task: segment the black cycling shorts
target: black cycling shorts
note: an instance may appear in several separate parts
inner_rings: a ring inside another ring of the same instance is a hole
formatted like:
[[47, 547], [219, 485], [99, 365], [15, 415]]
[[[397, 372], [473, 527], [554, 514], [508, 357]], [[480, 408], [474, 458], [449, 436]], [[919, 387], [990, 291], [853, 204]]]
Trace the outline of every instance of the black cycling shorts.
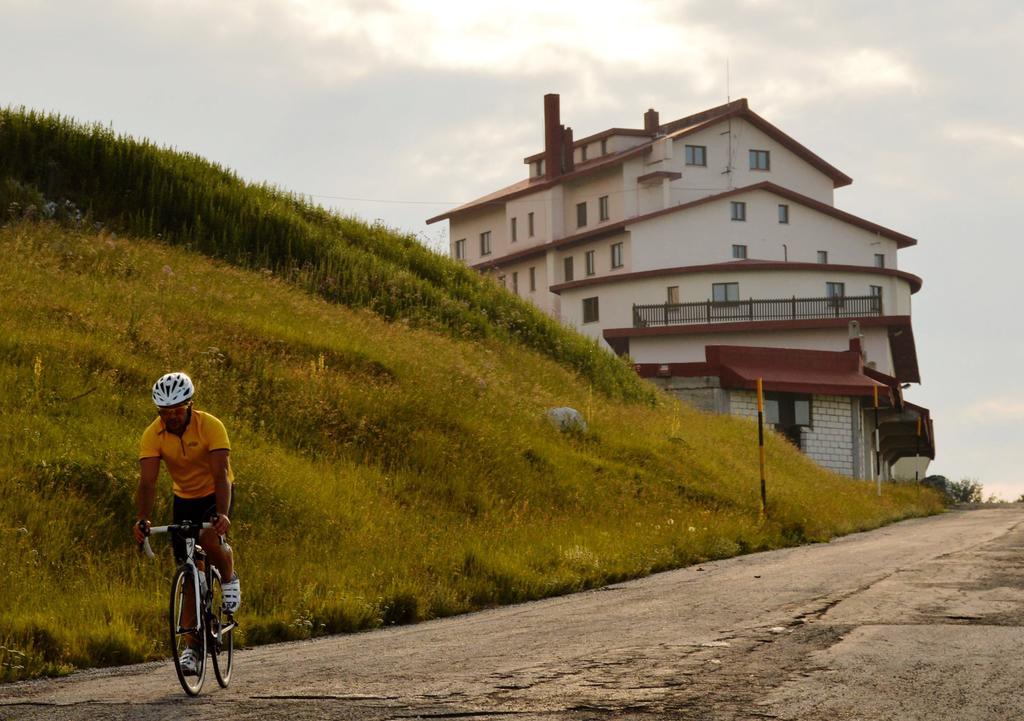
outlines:
[[[173, 523], [177, 524], [187, 520], [193, 523], [201, 523], [209, 521], [216, 513], [216, 494], [211, 494], [204, 497], [189, 499], [173, 496]], [[171, 533], [175, 559], [179, 562], [185, 561], [185, 541]], [[228, 516], [232, 516], [233, 510], [234, 497], [233, 487], [229, 503]]]

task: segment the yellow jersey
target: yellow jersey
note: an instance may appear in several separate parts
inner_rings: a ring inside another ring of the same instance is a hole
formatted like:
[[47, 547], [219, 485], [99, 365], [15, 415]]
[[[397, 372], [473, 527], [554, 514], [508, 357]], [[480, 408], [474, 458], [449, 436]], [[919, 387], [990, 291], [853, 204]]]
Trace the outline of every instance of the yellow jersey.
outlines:
[[[140, 459], [151, 458], [162, 459], [172, 479], [174, 494], [181, 498], [201, 498], [215, 493], [215, 482], [210, 453], [217, 450], [230, 450], [230, 444], [224, 424], [213, 415], [192, 408], [190, 421], [181, 437], [166, 430], [162, 420], [158, 417], [145, 429], [140, 442]], [[234, 483], [234, 478], [229, 459], [227, 471], [228, 482]]]

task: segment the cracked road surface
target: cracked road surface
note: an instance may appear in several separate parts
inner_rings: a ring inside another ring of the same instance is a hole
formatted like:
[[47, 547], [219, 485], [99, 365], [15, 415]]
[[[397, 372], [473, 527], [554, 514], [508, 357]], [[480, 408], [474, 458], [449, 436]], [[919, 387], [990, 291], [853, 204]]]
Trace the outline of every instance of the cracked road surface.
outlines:
[[196, 713], [218, 719], [390, 719], [514, 717], [518, 719], [790, 719], [835, 721], [881, 719], [1024, 719], [1021, 685], [1024, 675], [1024, 506], [1004, 506], [913, 520], [819, 544], [708, 563], [584, 593], [415, 625], [240, 651], [231, 688], [221, 691], [211, 676], [199, 700], [184, 697], [169, 662], [84, 672], [66, 678], [0, 686], [0, 719], [180, 719]]

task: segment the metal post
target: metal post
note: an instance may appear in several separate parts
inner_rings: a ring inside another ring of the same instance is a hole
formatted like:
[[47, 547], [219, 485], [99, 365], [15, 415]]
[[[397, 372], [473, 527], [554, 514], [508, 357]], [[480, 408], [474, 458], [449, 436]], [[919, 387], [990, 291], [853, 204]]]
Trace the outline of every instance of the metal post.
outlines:
[[760, 467], [761, 518], [767, 518], [766, 497], [766, 457], [764, 441], [764, 427], [763, 384], [762, 379], [758, 378], [756, 384], [757, 390], [758, 432]]
[[922, 426], [922, 420], [919, 415], [917, 419], [916, 442], [915, 467], [915, 481], [919, 481], [920, 469], [919, 461], [920, 455], [920, 442]]
[[879, 409], [878, 386], [873, 386], [875, 426], [874, 433], [875, 442], [876, 472], [877, 495], [881, 497], [881, 463], [880, 440], [879, 417]]

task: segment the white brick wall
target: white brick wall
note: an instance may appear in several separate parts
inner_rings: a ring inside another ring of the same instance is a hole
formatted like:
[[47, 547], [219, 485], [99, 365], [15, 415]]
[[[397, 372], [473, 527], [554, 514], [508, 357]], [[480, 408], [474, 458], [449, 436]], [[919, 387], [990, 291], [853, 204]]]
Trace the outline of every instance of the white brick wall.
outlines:
[[[854, 472], [853, 454], [860, 451], [854, 448], [851, 408], [851, 398], [843, 396], [813, 395], [812, 400], [812, 426], [802, 430], [801, 446], [804, 453], [824, 467], [843, 474], [852, 476]], [[735, 390], [730, 392], [729, 399], [730, 414], [738, 416], [757, 418], [757, 400], [755, 391]]]
[[729, 401], [730, 414], [743, 417], [751, 417], [756, 419], [757, 415], [757, 401], [756, 392], [743, 390], [735, 390], [730, 392]]
[[854, 475], [853, 455], [856, 451], [853, 446], [853, 433], [851, 413], [851, 398], [843, 396], [813, 395], [812, 400], [812, 426], [802, 430], [802, 446], [805, 453], [822, 466], [846, 475]]

